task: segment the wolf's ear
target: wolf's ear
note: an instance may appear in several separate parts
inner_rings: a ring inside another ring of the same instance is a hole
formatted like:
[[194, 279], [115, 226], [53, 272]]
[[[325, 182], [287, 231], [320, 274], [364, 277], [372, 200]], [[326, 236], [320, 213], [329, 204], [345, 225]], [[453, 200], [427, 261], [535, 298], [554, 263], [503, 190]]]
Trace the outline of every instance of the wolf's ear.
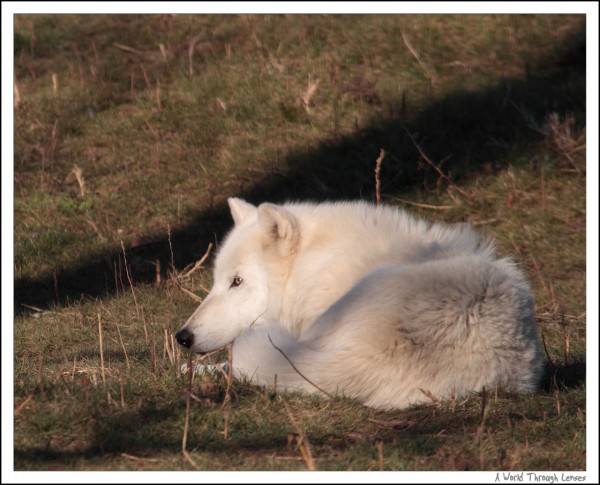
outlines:
[[299, 240], [299, 231], [297, 219], [292, 213], [280, 206], [263, 202], [258, 208], [258, 220], [263, 232], [265, 239], [266, 247], [272, 246], [276, 248], [278, 252], [281, 256], [289, 256], [296, 250]]
[[239, 225], [246, 221], [256, 218], [257, 209], [254, 205], [250, 204], [243, 200], [238, 198], [228, 198], [228, 204], [230, 208], [231, 214], [234, 221], [235, 225]]

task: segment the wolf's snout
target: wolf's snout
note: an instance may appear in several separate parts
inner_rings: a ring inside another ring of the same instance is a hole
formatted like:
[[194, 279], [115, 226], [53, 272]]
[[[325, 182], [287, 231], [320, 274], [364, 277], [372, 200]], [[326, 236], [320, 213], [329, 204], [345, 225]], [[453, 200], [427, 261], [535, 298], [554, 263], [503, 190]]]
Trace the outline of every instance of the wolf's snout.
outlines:
[[193, 343], [193, 334], [186, 329], [185, 328], [178, 331], [175, 337], [179, 344], [187, 348], [191, 347]]

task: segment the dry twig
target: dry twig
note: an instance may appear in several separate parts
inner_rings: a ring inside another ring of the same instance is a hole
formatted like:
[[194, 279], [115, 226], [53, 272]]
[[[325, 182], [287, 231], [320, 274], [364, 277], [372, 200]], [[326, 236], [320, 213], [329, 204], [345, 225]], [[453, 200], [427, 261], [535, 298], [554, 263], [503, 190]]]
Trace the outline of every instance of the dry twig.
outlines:
[[297, 374], [314, 387], [332, 399], [333, 396], [329, 393], [314, 383], [300, 372], [297, 368], [293, 363], [281, 349], [275, 345], [269, 335], [268, 337], [271, 344], [274, 348], [280, 352], [283, 357], [287, 360]]
[[376, 161], [375, 168], [375, 181], [376, 203], [377, 207], [380, 203], [380, 177], [381, 164], [385, 156], [385, 151], [381, 148], [380, 154]]
[[202, 35], [203, 34], [198, 34], [200, 35], [195, 36], [190, 42], [188, 49], [188, 55], [189, 73], [190, 77], [192, 77], [194, 72], [193, 65], [193, 56], [197, 42], [201, 39]]
[[377, 440], [376, 443], [377, 453], [378, 451], [379, 470], [382, 471], [384, 470], [384, 464], [383, 445], [383, 441], [381, 440]]
[[310, 444], [307, 438], [299, 424], [294, 417], [284, 400], [284, 406], [289, 417], [291, 423], [293, 427], [297, 434], [296, 442], [299, 450], [306, 465], [308, 469], [312, 471], [317, 470], [315, 465], [310, 446]]
[[16, 77], [14, 77], [13, 86], [13, 106], [15, 110], [18, 109], [21, 101], [21, 97], [20, 92], [18, 86]]
[[29, 395], [26, 399], [17, 406], [14, 411], [13, 416], [17, 416], [22, 410], [26, 408], [33, 399], [33, 395]]
[[177, 283], [179, 288], [185, 293], [189, 296], [195, 301], [199, 303], [203, 302], [202, 298], [197, 295], [184, 287], [178, 282]]
[[209, 244], [206, 251], [202, 257], [198, 260], [190, 270], [180, 275], [179, 276], [180, 279], [190, 278], [191, 274], [200, 269], [210, 254], [211, 251], [214, 244], [210, 243]]
[[228, 357], [228, 371], [226, 375], [226, 380], [227, 384], [226, 391], [222, 407], [224, 414], [224, 426], [223, 435], [225, 440], [229, 439], [228, 438], [228, 429], [230, 406], [228, 405], [231, 400], [231, 392], [233, 376], [232, 374], [233, 370], [232, 344], [227, 345]]
[[310, 75], [308, 79], [307, 89], [302, 93], [301, 98], [305, 109], [308, 113], [311, 107], [312, 99], [318, 87], [320, 82], [319, 78], [314, 81], [311, 80]]
[[115, 325], [117, 330], [121, 346], [123, 350], [127, 368], [129, 370], [131, 369], [129, 360], [128, 356], [120, 330], [118, 323], [115, 320]]
[[92, 228], [96, 233], [98, 237], [98, 240], [101, 242], [105, 241], [106, 239], [101, 232], [98, 227], [96, 223], [88, 216], [86, 219], [86, 221]]
[[74, 165], [73, 168], [72, 172], [74, 175], [79, 185], [80, 189], [80, 194], [83, 199], [85, 196], [85, 182], [82, 169], [77, 165]]
[[[190, 408], [191, 404], [192, 388], [193, 372], [190, 371], [189, 373], [187, 394], [186, 397], [186, 407], [184, 424], [184, 428], [182, 440], [182, 453], [184, 457], [194, 468], [199, 469], [198, 465], [196, 463], [189, 454], [187, 450], [187, 440], [189, 425]], [[190, 350], [189, 352], [188, 357], [188, 368], [191, 369], [193, 354]]]
[[476, 434], [476, 441], [481, 444], [482, 440], [482, 436], [485, 429], [485, 423], [488, 413], [489, 405], [488, 407], [487, 392], [484, 386], [482, 390], [481, 409], [481, 421], [478, 427]]
[[[124, 260], [126, 274], [131, 290], [136, 310], [136, 314], [139, 319], [140, 313], [140, 312], [133, 284], [131, 277], [129, 273], [128, 266], [125, 249], [123, 241], [121, 239], [121, 244]], [[146, 340], [147, 342], [147, 337]]]
[[126, 453], [121, 453], [121, 456], [127, 459], [139, 462], [141, 463], [146, 462], [157, 462], [160, 460], [150, 458], [140, 457]]
[[403, 199], [395, 197], [391, 199], [407, 204], [417, 207], [426, 209], [439, 210], [448, 210], [454, 208], [454, 206], [439, 206], [421, 203], [416, 202]]
[[422, 60], [420, 56], [414, 47], [410, 42], [403, 31], [401, 33], [403, 40], [405, 44], [408, 49], [418, 62], [425, 72], [430, 81], [431, 85], [433, 85], [437, 82], [435, 80], [434, 71], [427, 66]]
[[490, 219], [474, 221], [471, 221], [470, 224], [475, 227], [486, 225], [493, 224], [499, 221], [499, 219], [497, 218], [490, 218]]
[[144, 52], [129, 46], [115, 42], [114, 41], [113, 46], [123, 51], [128, 52], [137, 56], [141, 59], [147, 61], [152, 61], [151, 56], [150, 56]]
[[419, 390], [434, 403], [437, 408], [442, 408], [443, 406], [441, 402], [428, 390], [420, 388]]
[[470, 198], [470, 196], [463, 190], [451, 181], [447, 175], [440, 169], [438, 164], [436, 164], [429, 158], [418, 144], [411, 133], [405, 128], [405, 130], [414, 145], [423, 159], [432, 167], [433, 167], [443, 180], [445, 180], [448, 185], [462, 195], [468, 203], [472, 206], [474, 205]]
[[99, 343], [100, 354], [101, 368], [101, 373], [104, 386], [106, 383], [105, 372], [104, 361], [103, 344], [102, 323], [100, 311], [99, 310], [97, 315], [98, 319], [98, 323]]

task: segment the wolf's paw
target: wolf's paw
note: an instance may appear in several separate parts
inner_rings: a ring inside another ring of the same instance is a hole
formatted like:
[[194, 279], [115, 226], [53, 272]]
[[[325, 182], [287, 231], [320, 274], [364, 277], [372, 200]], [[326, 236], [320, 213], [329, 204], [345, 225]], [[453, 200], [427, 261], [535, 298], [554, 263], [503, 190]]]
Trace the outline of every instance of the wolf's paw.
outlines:
[[[227, 375], [229, 371], [229, 365], [226, 361], [215, 365], [210, 364], [206, 365], [198, 363], [192, 368], [195, 374], [215, 376], [213, 375]], [[181, 373], [186, 373], [188, 370], [188, 363], [183, 363], [180, 368]]]

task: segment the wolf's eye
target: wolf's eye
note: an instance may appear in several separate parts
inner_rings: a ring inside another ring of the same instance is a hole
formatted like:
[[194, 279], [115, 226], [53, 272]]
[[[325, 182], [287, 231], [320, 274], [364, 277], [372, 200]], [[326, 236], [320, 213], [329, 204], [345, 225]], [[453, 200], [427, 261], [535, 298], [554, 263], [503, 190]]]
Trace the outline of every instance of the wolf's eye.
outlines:
[[233, 288], [239, 286], [242, 282], [243, 281], [241, 277], [237, 275], [235, 275], [232, 280], [230, 287], [231, 288]]

